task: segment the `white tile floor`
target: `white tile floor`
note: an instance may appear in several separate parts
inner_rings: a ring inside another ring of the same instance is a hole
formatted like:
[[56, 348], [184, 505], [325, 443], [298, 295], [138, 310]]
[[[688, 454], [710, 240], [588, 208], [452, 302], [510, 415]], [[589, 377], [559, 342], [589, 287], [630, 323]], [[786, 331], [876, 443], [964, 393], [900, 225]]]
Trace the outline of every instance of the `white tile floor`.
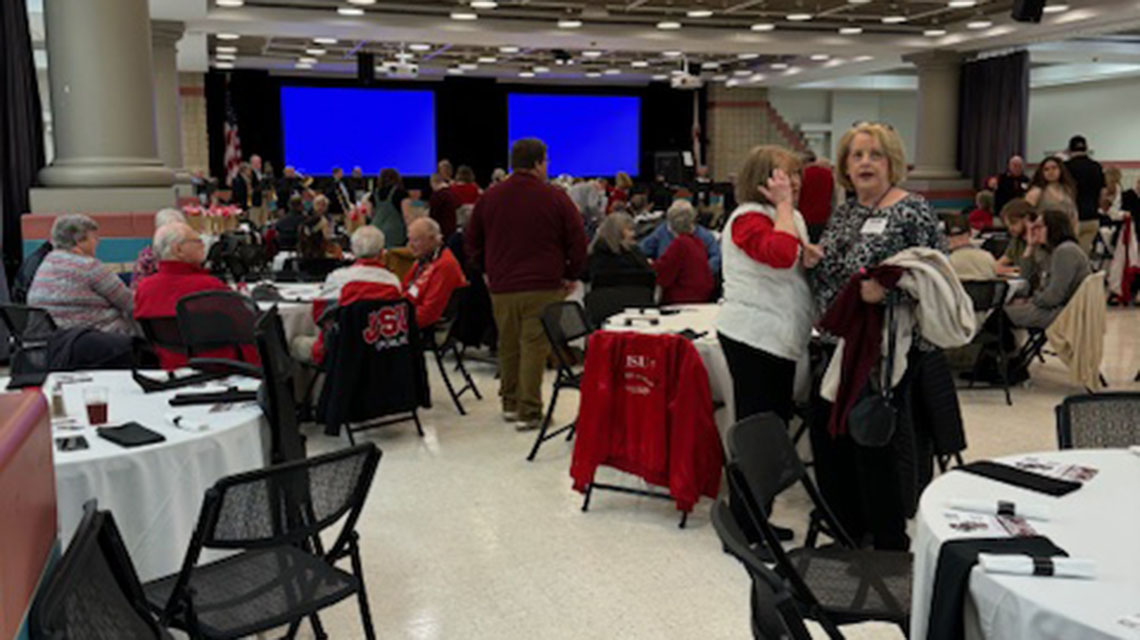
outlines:
[[[568, 473], [571, 445], [559, 439], [546, 444], [533, 464], [524, 461], [534, 435], [517, 433], [499, 418], [496, 383], [487, 365], [471, 365], [485, 400], [464, 399], [469, 415], [458, 416], [433, 368], [434, 408], [422, 415], [426, 437], [418, 438], [411, 423], [386, 427], [367, 436], [385, 452], [359, 529], [373, 618], [380, 637], [422, 640], [496, 638], [748, 639], [748, 579], [739, 565], [723, 553], [708, 519], [709, 500], [702, 501], [682, 531], [671, 502], [609, 493], [595, 494], [589, 513], [580, 512], [581, 496], [572, 491]], [[960, 393], [970, 447], [967, 460], [1055, 447], [1053, 408], [1066, 394], [1079, 393], [1060, 362], [1052, 358], [1047, 363], [1034, 365], [1031, 385], [1013, 390], [1014, 405], [1008, 408], [1000, 391], [978, 390]], [[1103, 371], [1114, 390], [1140, 388], [1132, 379], [1140, 365], [1140, 310], [1112, 310], [1109, 314]], [[362, 637], [355, 600], [331, 608], [323, 617], [332, 639]], [[802, 530], [806, 515], [803, 497], [793, 495], [776, 503], [776, 520]], [[577, 394], [570, 392], [558, 403], [557, 423], [568, 422], [577, 411]], [[311, 431], [310, 451], [318, 454], [345, 443]], [[621, 474], [602, 471], [601, 477], [620, 479]]]

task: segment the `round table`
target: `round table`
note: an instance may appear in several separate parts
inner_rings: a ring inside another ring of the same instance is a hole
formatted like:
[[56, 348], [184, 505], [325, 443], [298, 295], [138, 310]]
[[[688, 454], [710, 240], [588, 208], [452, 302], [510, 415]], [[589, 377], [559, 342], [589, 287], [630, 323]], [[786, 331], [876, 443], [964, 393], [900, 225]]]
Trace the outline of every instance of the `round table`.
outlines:
[[322, 284], [318, 283], [273, 283], [283, 299], [279, 301], [259, 301], [258, 306], [262, 311], [266, 311], [276, 305], [285, 331], [287, 342], [291, 342], [294, 337], [301, 336], [315, 337], [318, 333], [312, 310], [314, 301], [319, 298]]
[[1138, 638], [1137, 633], [1118, 622], [1122, 617], [1140, 615], [1140, 504], [1134, 493], [1140, 485], [1140, 457], [1123, 450], [1069, 450], [1031, 454], [1041, 459], [1088, 466], [1100, 471], [1080, 489], [1059, 499], [965, 472], [949, 472], [936, 479], [923, 494], [916, 522], [915, 555], [911, 626], [912, 638], [925, 638], [938, 554], [943, 541], [961, 536], [952, 534], [943, 516], [951, 499], [1011, 500], [1019, 504], [1049, 504], [1054, 515], [1048, 521], [1029, 521], [1033, 528], [1075, 558], [1090, 558], [1097, 564], [1097, 578], [1090, 580], [988, 574], [977, 565], [970, 574], [967, 635], [993, 639], [1038, 638], [1095, 640], [1105, 638]]
[[[198, 517], [205, 491], [222, 477], [266, 466], [269, 429], [257, 404], [227, 405], [228, 409], [212, 412], [209, 405], [170, 407], [167, 401], [177, 393], [222, 390], [229, 385], [256, 390], [260, 381], [248, 378], [231, 378], [230, 382], [145, 395], [126, 370], [51, 374], [43, 388], [47, 394], [58, 379], [91, 379], [62, 385], [68, 419], [81, 426], [66, 427], [62, 420], [53, 420], [54, 437], [82, 435], [89, 445], [89, 449], [63, 452], [53, 448], [60, 539], [66, 547], [81, 517], [83, 502], [96, 497], [100, 509], [112, 512], [140, 578], [145, 581], [176, 572], [180, 567]], [[164, 442], [127, 449], [98, 436], [88, 423], [82, 390], [95, 385], [108, 390], [108, 427], [134, 421], [166, 438]], [[168, 413], [183, 416], [188, 420], [209, 425], [206, 431], [194, 432], [176, 428], [167, 419]]]

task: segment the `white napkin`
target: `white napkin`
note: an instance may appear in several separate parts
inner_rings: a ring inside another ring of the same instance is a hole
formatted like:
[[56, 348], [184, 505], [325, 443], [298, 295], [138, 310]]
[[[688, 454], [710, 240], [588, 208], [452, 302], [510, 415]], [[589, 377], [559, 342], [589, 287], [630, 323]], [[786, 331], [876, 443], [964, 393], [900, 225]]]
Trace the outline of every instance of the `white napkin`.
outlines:
[[179, 429], [192, 432], [203, 432], [209, 430], [209, 425], [202, 420], [189, 418], [185, 416], [175, 413], [168, 413], [164, 415], [168, 423]]
[[[999, 500], [963, 499], [951, 499], [948, 504], [952, 509], [970, 512], [982, 513], [992, 515], [998, 515], [999, 505]], [[1045, 521], [1052, 517], [1052, 509], [1048, 505], [1028, 503], [1016, 503], [1009, 501], [1014, 507], [1013, 515], [1028, 519]]]
[[[979, 553], [978, 558], [979, 563], [986, 572], [1028, 576], [1036, 575], [1034, 559], [1030, 556], [1019, 554], [993, 554]], [[1094, 560], [1078, 558], [1054, 557], [1048, 559], [1053, 565], [1053, 576], [1059, 577], [1092, 579], [1096, 577], [1096, 566]]]

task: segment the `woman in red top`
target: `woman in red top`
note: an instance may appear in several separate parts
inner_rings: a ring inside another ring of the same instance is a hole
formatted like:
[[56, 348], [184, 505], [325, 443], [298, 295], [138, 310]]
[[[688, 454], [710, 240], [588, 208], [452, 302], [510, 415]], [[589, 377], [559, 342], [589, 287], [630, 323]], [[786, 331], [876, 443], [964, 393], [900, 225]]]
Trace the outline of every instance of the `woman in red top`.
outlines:
[[469, 204], [474, 206], [483, 192], [475, 182], [475, 176], [473, 171], [469, 166], [461, 165], [456, 172], [456, 177], [455, 181], [450, 188], [453, 193], [458, 197], [460, 206]]
[[614, 188], [608, 191], [607, 213], [612, 212], [618, 203], [628, 202], [633, 185], [632, 179], [627, 172], [618, 171], [615, 176]]
[[657, 275], [657, 283], [662, 289], [662, 304], [695, 303], [706, 303], [711, 301], [715, 288], [715, 284], [703, 243], [694, 234], [696, 222], [696, 211], [688, 200], [676, 200], [666, 213], [666, 223], [675, 236], [664, 253], [653, 265]]
[[977, 192], [975, 200], [976, 207], [969, 215], [969, 226], [976, 231], [984, 230], [993, 227], [994, 217], [993, 213], [994, 201], [994, 193], [988, 189]]

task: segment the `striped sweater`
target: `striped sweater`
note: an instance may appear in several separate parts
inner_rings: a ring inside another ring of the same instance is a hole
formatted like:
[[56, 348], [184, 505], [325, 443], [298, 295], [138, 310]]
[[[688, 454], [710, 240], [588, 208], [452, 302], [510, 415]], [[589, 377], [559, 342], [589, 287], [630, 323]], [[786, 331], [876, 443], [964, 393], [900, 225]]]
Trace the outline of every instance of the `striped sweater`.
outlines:
[[135, 333], [132, 319], [132, 294], [119, 278], [97, 259], [61, 250], [54, 250], [46, 256], [36, 273], [28, 294], [28, 305], [47, 309], [61, 328], [88, 327], [103, 331], [121, 333]]

